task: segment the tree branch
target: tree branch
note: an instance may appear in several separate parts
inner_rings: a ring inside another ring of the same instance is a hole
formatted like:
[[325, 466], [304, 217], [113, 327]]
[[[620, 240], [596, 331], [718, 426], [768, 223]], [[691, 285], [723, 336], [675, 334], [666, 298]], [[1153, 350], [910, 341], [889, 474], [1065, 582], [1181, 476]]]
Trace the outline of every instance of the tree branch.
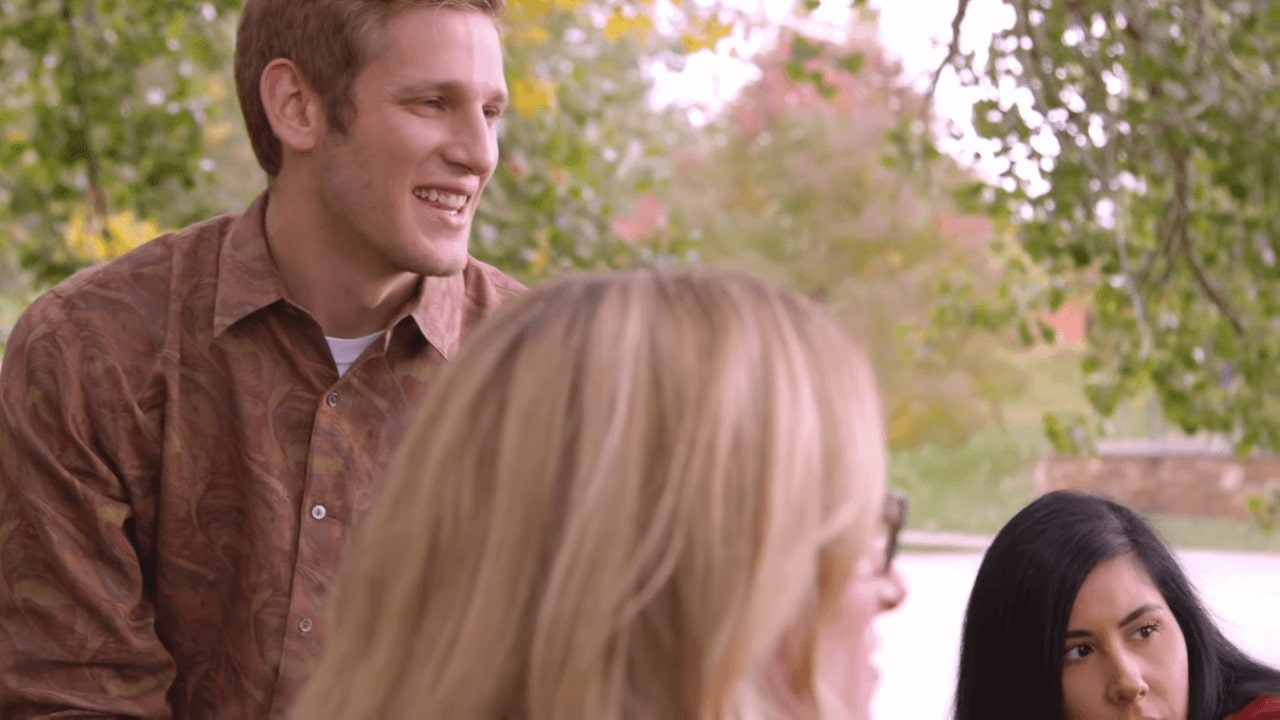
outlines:
[[[92, 210], [99, 226], [99, 231], [108, 244], [113, 242], [107, 220], [109, 216], [106, 194], [102, 187], [100, 162], [92, 140], [91, 114], [84, 94], [85, 78], [85, 58], [80, 48], [70, 0], [62, 0], [61, 13], [68, 30], [68, 43], [71, 61], [72, 80], [71, 87], [71, 99], [79, 114], [87, 165], [88, 193]], [[92, 2], [86, 0], [85, 12], [87, 17], [93, 18]]]
[[1245, 334], [1244, 324], [1228, 299], [1210, 278], [1206, 269], [1200, 261], [1193, 248], [1187, 222], [1189, 214], [1188, 198], [1190, 189], [1189, 168], [1185, 150], [1178, 149], [1171, 153], [1174, 163], [1174, 196], [1171, 200], [1172, 210], [1178, 214], [1181, 222], [1173, 227], [1179, 238], [1178, 245], [1188, 262], [1197, 283], [1208, 298], [1229, 322], [1237, 335], [1241, 336]]
[[[1153, 337], [1140, 287], [1133, 272], [1129, 255], [1127, 194], [1125, 189], [1116, 187], [1118, 145], [1121, 139], [1114, 128], [1105, 128], [1111, 132], [1106, 144], [1104, 167], [1100, 171], [1087, 149], [1079, 153], [1093, 169], [1102, 184], [1102, 197], [1111, 201], [1114, 213], [1113, 222], [1113, 234], [1121, 274], [1129, 300], [1133, 308], [1140, 342], [1139, 357], [1145, 360], [1150, 354], [1153, 344]], [[1101, 82], [1107, 69], [1100, 58], [1101, 47], [1091, 54], [1082, 49], [1081, 54], [1092, 67], [1095, 82]], [[1084, 26], [1086, 21], [1078, 6], [1069, 6], [1071, 11]], [[1032, 42], [1033, 49], [1041, 39], [1039, 32]], [[1026, 21], [1031, 32], [1035, 32], [1028, 17]], [[1027, 11], [1026, 0], [1023, 0], [1023, 11]], [[1038, 56], [1031, 59], [1038, 61]]]
[[1174, 247], [1173, 242], [1174, 227], [1177, 221], [1166, 213], [1161, 215], [1156, 231], [1158, 245], [1144, 256], [1142, 267], [1136, 280], [1143, 286], [1151, 282], [1152, 274], [1158, 261], [1163, 258], [1166, 262], [1157, 284], [1164, 284], [1173, 266]]
[[1206, 270], [1200, 262], [1193, 249], [1190, 242], [1184, 242], [1182, 249], [1197, 282], [1206, 295], [1229, 322], [1237, 335], [1244, 336], [1245, 330], [1243, 323], [1229, 301], [1210, 279]]
[[947, 66], [951, 64], [959, 53], [961, 27], [966, 15], [970, 0], [959, 0], [956, 12], [951, 23], [951, 38], [946, 56], [935, 70], [924, 98], [926, 106], [931, 106], [941, 75]]

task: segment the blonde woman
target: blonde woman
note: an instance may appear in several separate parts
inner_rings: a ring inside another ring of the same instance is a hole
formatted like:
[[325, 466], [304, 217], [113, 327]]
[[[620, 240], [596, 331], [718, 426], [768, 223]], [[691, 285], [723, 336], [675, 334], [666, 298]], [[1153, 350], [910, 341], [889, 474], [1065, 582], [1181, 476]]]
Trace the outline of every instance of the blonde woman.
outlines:
[[298, 718], [511, 718], [523, 720], [866, 717], [874, 679], [868, 637], [873, 616], [900, 603], [905, 589], [875, 548], [885, 495], [885, 449], [876, 388], [865, 358], [840, 328], [814, 304], [755, 279], [706, 271], [642, 272], [571, 276], [531, 291], [485, 325], [437, 378], [425, 411], [412, 427], [349, 560], [333, 601], [329, 644], [294, 714]]

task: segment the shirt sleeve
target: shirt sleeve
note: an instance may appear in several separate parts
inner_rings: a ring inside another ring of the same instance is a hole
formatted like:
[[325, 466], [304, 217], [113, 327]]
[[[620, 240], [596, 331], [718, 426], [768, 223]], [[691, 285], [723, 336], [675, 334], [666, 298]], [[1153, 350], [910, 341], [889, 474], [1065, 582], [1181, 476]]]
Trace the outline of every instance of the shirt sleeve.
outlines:
[[1237, 715], [1233, 716], [1230, 720], [1280, 720], [1280, 697], [1272, 696], [1259, 696]]
[[111, 445], [127, 421], [128, 398], [122, 393], [118, 365], [94, 338], [102, 336], [69, 317], [63, 299], [46, 294], [25, 313], [11, 334], [0, 374], [0, 718], [169, 717], [166, 693], [174, 678], [175, 663], [158, 638], [143, 566], [133, 536], [133, 506], [117, 468], [132, 461]]

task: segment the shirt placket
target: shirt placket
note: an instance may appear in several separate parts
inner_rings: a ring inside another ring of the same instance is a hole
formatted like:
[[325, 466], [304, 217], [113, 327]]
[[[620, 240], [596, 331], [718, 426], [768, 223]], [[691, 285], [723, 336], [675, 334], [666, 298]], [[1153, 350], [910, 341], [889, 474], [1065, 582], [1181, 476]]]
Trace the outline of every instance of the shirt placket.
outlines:
[[324, 603], [334, 583], [350, 517], [349, 499], [352, 488], [359, 483], [360, 454], [350, 441], [348, 429], [356, 398], [348, 396], [340, 380], [322, 394], [317, 405], [309, 449], [306, 475], [299, 509], [297, 555], [293, 570], [292, 586], [278, 678], [271, 709], [271, 717], [284, 717], [311, 668], [321, 647], [324, 631]]

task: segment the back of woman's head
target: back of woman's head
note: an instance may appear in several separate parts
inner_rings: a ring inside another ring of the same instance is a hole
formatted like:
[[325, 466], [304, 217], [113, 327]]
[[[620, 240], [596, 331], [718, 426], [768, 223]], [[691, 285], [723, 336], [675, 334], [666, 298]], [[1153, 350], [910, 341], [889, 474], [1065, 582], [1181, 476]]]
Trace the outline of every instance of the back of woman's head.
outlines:
[[1108, 500], [1067, 491], [1045, 494], [1023, 509], [998, 533], [983, 559], [971, 595], [964, 624], [956, 703], [956, 720], [994, 719], [1035, 717], [1052, 720], [1063, 715], [1062, 675], [1067, 624], [1077, 595], [1087, 576], [1104, 560], [1130, 552], [1152, 581], [1178, 623], [1187, 644], [1190, 719], [1220, 718], [1239, 704], [1233, 685], [1267, 670], [1249, 660], [1220, 634], [1169, 548], [1143, 519], [1126, 507]]
[[884, 472], [883, 438], [874, 384], [867, 363], [840, 328], [813, 304], [754, 279], [702, 270], [570, 276], [532, 291], [490, 320], [439, 374], [423, 412], [409, 432], [336, 591], [330, 645], [298, 708], [299, 717], [333, 717], [704, 718], [763, 716], [782, 695], [814, 696], [814, 637], [836, 604], [879, 514]]

